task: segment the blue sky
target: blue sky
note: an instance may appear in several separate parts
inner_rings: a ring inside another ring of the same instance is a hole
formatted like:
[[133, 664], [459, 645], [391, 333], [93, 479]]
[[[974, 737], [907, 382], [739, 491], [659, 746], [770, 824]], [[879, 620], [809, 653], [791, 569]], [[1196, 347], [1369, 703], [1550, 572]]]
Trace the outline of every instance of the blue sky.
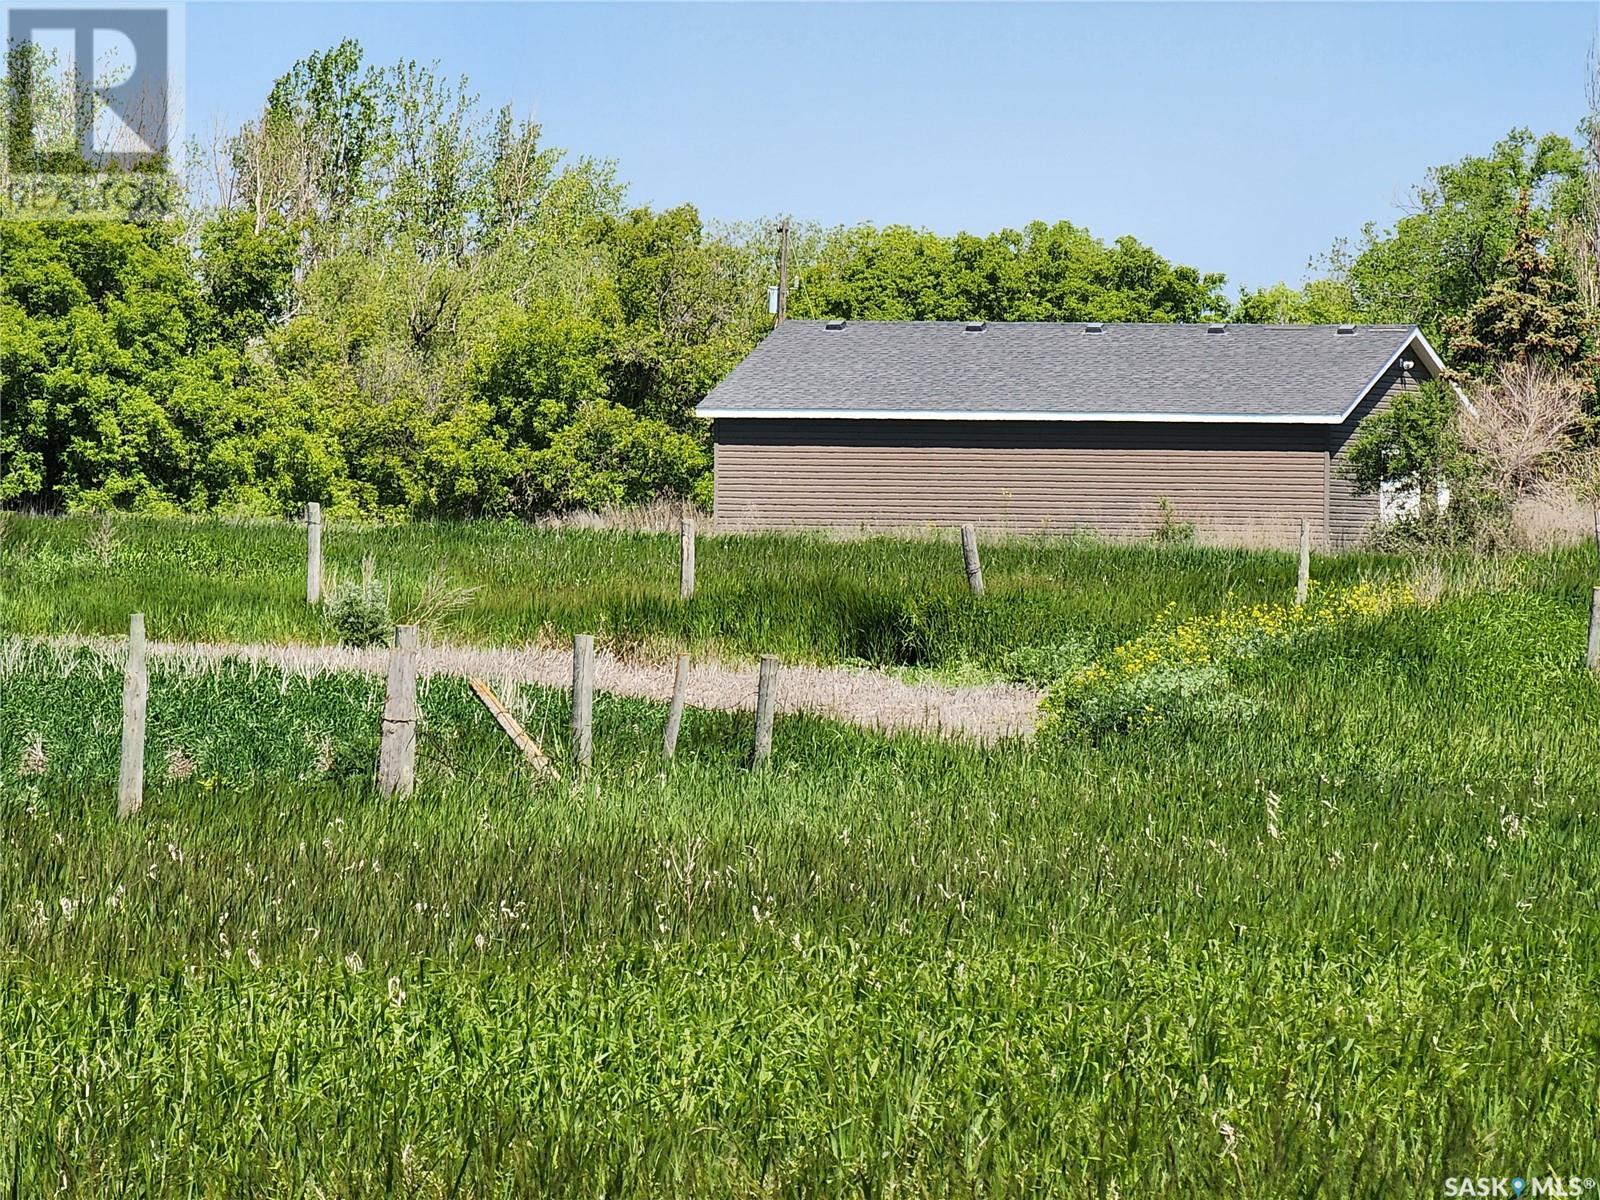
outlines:
[[1484, 150], [1514, 125], [1571, 134], [1584, 113], [1584, 76], [1600, 4], [715, 4], [309, 3], [190, 3], [186, 9], [189, 132], [247, 116], [293, 60], [352, 35], [374, 61], [437, 60], [448, 75], [465, 73], [488, 106], [510, 101], [542, 122], [548, 144], [617, 161], [635, 203], [694, 203], [707, 218], [739, 219], [785, 212], [828, 224], [867, 221], [985, 232], [1037, 218], [1070, 220], [1107, 239], [1130, 233], [1173, 259], [1227, 273], [1232, 287], [1303, 279], [1308, 259], [1371, 219], [1388, 222], [1428, 166]]

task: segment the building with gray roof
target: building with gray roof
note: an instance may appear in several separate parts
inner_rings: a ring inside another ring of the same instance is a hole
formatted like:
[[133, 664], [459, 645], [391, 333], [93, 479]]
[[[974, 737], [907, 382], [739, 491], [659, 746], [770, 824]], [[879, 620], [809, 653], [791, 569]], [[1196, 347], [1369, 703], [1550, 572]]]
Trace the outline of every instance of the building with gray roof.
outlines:
[[1379, 497], [1357, 495], [1339, 463], [1361, 419], [1440, 374], [1444, 364], [1415, 326], [1360, 326], [818, 321], [789, 320], [779, 325], [696, 409], [713, 424], [716, 453], [715, 510], [720, 525], [735, 528], [879, 528], [964, 524], [1015, 531], [1067, 532], [1082, 529], [1134, 537], [1175, 518], [1217, 539], [1288, 543], [1305, 519], [1322, 546], [1357, 541], [1379, 517]]

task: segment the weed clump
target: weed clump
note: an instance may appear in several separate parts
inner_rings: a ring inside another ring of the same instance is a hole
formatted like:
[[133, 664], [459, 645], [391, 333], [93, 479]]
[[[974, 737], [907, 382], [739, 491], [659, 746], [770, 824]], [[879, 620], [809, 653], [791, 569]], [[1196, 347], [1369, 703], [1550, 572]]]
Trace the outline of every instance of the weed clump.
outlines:
[[1310, 636], [1382, 614], [1396, 607], [1415, 603], [1409, 586], [1361, 583], [1348, 588], [1314, 591], [1307, 605], [1261, 603], [1179, 621], [1168, 606], [1146, 632], [1116, 646], [1108, 653], [1057, 678], [1044, 703], [1046, 730], [1091, 737], [1130, 732], [1161, 723], [1217, 725], [1242, 721], [1259, 711], [1258, 703], [1238, 688], [1238, 669], [1268, 653], [1279, 653]]
[[1160, 546], [1189, 546], [1195, 543], [1196, 529], [1193, 523], [1181, 521], [1178, 516], [1177, 510], [1170, 500], [1163, 496], [1158, 499], [1158, 519], [1156, 527], [1150, 532], [1149, 539], [1153, 544]]
[[374, 561], [370, 555], [363, 560], [362, 577], [358, 583], [334, 584], [325, 603], [325, 615], [329, 625], [344, 645], [360, 648], [382, 644], [387, 640], [391, 626], [390, 606], [387, 586], [376, 577]]
[[1010, 681], [1038, 687], [1047, 687], [1078, 672], [1089, 665], [1094, 659], [1094, 651], [1088, 642], [1075, 636], [1052, 644], [1021, 646], [1005, 652], [996, 663], [1000, 674]]

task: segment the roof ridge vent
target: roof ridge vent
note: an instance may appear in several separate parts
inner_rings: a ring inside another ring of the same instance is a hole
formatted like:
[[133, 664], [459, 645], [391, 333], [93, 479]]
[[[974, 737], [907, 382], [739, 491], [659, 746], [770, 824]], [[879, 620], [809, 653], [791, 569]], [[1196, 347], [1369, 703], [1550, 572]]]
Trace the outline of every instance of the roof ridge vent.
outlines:
[[1208, 326], [1208, 334], [1227, 334], [1227, 324], [1215, 323]]
[[824, 328], [831, 331], [839, 331], [844, 329], [847, 321], [843, 318], [836, 318], [827, 321]]
[[1096, 322], [1094, 323], [1086, 323], [1084, 326], [1084, 332], [1087, 334], [1099, 334], [1103, 332], [1104, 328], [1102, 323]]
[[986, 321], [982, 320], [967, 321], [965, 325], [965, 330], [969, 332], [980, 332], [986, 330]]
[[1337, 335], [1347, 336], [1357, 334], [1357, 327], [1355, 324], [1342, 324], [1337, 327]]

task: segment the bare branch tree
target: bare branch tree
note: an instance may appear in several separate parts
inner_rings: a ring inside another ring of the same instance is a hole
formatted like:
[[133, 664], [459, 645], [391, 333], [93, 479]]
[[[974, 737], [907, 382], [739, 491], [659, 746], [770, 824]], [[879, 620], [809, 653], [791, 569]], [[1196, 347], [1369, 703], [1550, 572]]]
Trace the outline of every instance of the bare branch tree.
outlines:
[[1486, 486], [1497, 496], [1510, 501], [1561, 475], [1571, 464], [1574, 436], [1583, 426], [1582, 387], [1577, 380], [1538, 360], [1502, 364], [1494, 376], [1473, 388], [1471, 407], [1462, 406], [1458, 418], [1461, 443], [1475, 463]]

